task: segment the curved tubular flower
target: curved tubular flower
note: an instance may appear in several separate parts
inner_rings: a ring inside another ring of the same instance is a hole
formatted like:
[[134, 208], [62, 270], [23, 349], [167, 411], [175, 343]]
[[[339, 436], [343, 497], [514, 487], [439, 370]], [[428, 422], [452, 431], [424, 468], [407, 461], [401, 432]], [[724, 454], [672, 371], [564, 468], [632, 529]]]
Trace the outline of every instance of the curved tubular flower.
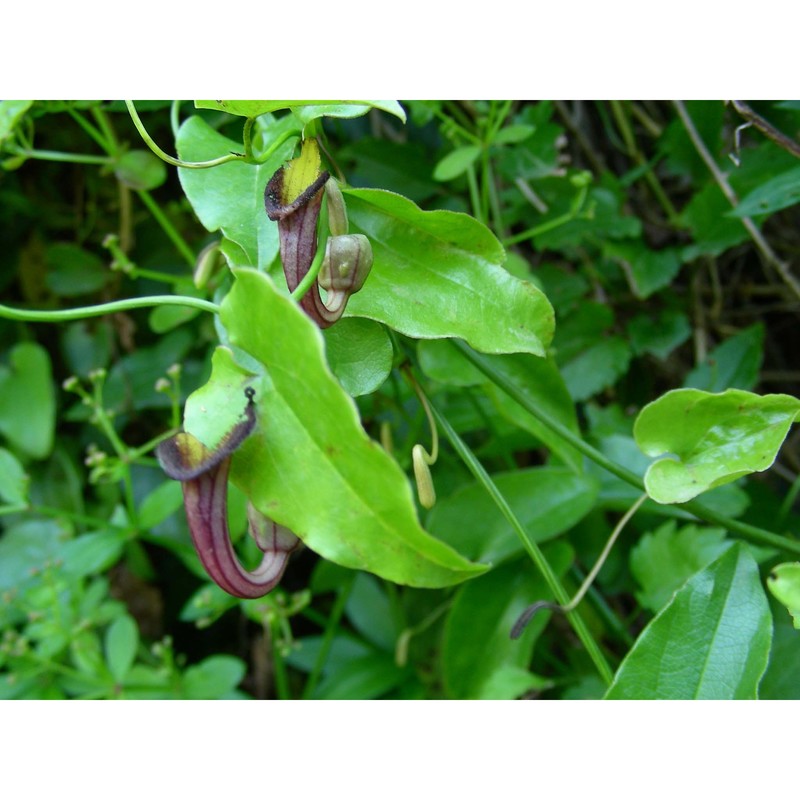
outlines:
[[[265, 206], [268, 218], [278, 222], [281, 260], [290, 293], [295, 289], [309, 270], [317, 250], [317, 226], [322, 198], [322, 190], [330, 175], [325, 170], [297, 197], [292, 202], [285, 202], [287, 192], [284, 183], [285, 167], [281, 167], [268, 182], [265, 191]], [[319, 293], [317, 281], [299, 302], [301, 306], [320, 328], [328, 327], [338, 320], [343, 312], [344, 306], [330, 310], [324, 303]]]
[[241, 564], [232, 546], [227, 521], [228, 476], [233, 452], [253, 430], [256, 423], [253, 388], [244, 390], [248, 400], [244, 419], [233, 428], [214, 451], [210, 450], [191, 434], [182, 432], [158, 446], [157, 457], [167, 475], [182, 482], [185, 509], [194, 546], [207, 573], [223, 590], [236, 597], [250, 599], [264, 596], [277, 585], [286, 567], [290, 553], [299, 545], [299, 539], [287, 529], [275, 524], [249, 504], [248, 515], [250, 533], [264, 554], [261, 564], [254, 571], [247, 571]]

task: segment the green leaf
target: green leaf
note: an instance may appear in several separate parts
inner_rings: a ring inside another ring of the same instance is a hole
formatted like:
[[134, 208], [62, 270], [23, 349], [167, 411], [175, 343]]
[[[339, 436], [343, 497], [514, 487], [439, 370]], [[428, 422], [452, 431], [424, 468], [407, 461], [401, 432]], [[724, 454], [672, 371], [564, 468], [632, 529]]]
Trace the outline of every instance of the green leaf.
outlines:
[[[442, 671], [447, 697], [454, 699], [479, 699], [496, 696], [497, 684], [493, 684], [498, 669], [512, 667], [527, 669], [535, 642], [546, 625], [548, 614], [540, 614], [532, 620], [518, 640], [511, 640], [509, 632], [523, 610], [533, 602], [553, 597], [544, 580], [528, 561], [512, 561], [461, 587], [457, 592], [445, 624], [442, 648]], [[571, 548], [560, 543], [556, 548], [546, 551], [553, 569], [560, 575], [565, 572], [572, 558]]]
[[482, 147], [475, 145], [469, 145], [456, 148], [437, 163], [432, 176], [438, 181], [447, 181], [452, 180], [461, 175], [475, 162], [482, 152]]
[[732, 389], [720, 394], [711, 394], [693, 389], [680, 389], [669, 392], [643, 408], [634, 424], [634, 437], [641, 450], [652, 458], [669, 452], [678, 459], [662, 459], [650, 465], [645, 476], [645, 486], [650, 497], [660, 503], [683, 503], [711, 488], [722, 485], [749, 473], [764, 471], [771, 466], [788, 431], [800, 411], [800, 400], [787, 395], [758, 395]]
[[29, 520], [6, 528], [0, 540], [0, 592], [21, 586], [50, 561], [60, 557], [64, 532], [56, 521]]
[[115, 681], [120, 684], [124, 681], [134, 661], [139, 642], [139, 636], [137, 624], [131, 616], [124, 614], [116, 619], [109, 627], [105, 636], [105, 644], [106, 662]]
[[[552, 359], [536, 358], [526, 354], [492, 356], [493, 367], [517, 387], [519, 391], [551, 417], [578, 435], [579, 429], [575, 407], [564, 379]], [[583, 470], [583, 457], [580, 452], [527, 411], [492, 382], [487, 382], [485, 388], [487, 393], [503, 416], [519, 427], [531, 433], [575, 472]]]
[[774, 626], [769, 665], [759, 687], [759, 698], [767, 700], [800, 700], [800, 635], [793, 625], [791, 617], [773, 598], [771, 604]]
[[329, 672], [314, 692], [314, 699], [345, 700], [362, 700], [379, 698], [395, 688], [408, 678], [409, 672], [398, 667], [393, 657], [384, 653], [375, 653], [360, 658], [349, 660]]
[[149, 530], [162, 522], [183, 505], [183, 498], [181, 486], [179, 482], [168, 480], [160, 484], [145, 497], [138, 510], [138, 523], [140, 530]]
[[[179, 177], [184, 191], [200, 221], [210, 231], [221, 230], [227, 238], [240, 246], [246, 254], [250, 265], [264, 269], [276, 258], [279, 249], [277, 224], [267, 219], [264, 209], [264, 190], [267, 182], [274, 173], [292, 154], [295, 142], [290, 139], [277, 148], [267, 161], [257, 166], [234, 161], [210, 169], [178, 169]], [[241, 152], [243, 145], [218, 133], [199, 117], [193, 115], [181, 125], [176, 142], [180, 158], [187, 161], [201, 161], [213, 159], [231, 152]], [[293, 121], [289, 117], [286, 122], [277, 123], [268, 129], [269, 136], [275, 136], [292, 129]]]
[[420, 340], [417, 345], [417, 352], [421, 369], [429, 377], [446, 385], [453, 386], [466, 387], [478, 385], [486, 381], [485, 375], [475, 367], [455, 348], [450, 340]]
[[784, 605], [792, 616], [794, 627], [800, 631], [800, 562], [779, 564], [773, 568], [767, 580], [768, 587], [775, 598]]
[[383, 326], [370, 320], [358, 318], [344, 318], [324, 331], [327, 357], [329, 367], [347, 392], [354, 397], [371, 393], [381, 386], [391, 371], [393, 355], [393, 348], [388, 334]]
[[676, 348], [688, 340], [692, 333], [692, 329], [686, 314], [680, 311], [665, 310], [656, 315], [648, 314], [641, 314], [631, 319], [627, 326], [627, 332], [634, 352], [638, 354], [649, 353], [663, 360]]
[[385, 111], [405, 121], [406, 117], [405, 112], [397, 101], [385, 100], [338, 100], [334, 101], [314, 100], [195, 100], [195, 108], [216, 110], [243, 117], [253, 117], [281, 110], [292, 109], [306, 122], [321, 116], [342, 117], [356, 117], [367, 113], [373, 108]]
[[244, 677], [246, 673], [246, 666], [241, 659], [226, 655], [214, 655], [205, 659], [199, 664], [188, 668], [183, 676], [184, 691], [186, 699], [202, 700], [219, 699], [224, 699], [230, 696]]
[[151, 190], [160, 186], [166, 181], [167, 172], [165, 163], [148, 150], [133, 150], [124, 153], [117, 161], [115, 167], [115, 175], [121, 183], [135, 190]]
[[728, 216], [741, 218], [772, 214], [783, 209], [790, 207], [800, 202], [800, 167], [794, 167], [768, 180], [742, 198], [738, 206], [728, 212]]
[[380, 649], [393, 654], [399, 633], [392, 617], [389, 599], [377, 580], [366, 573], [357, 573], [345, 609], [345, 613], [355, 629], [368, 641]]
[[461, 337], [477, 350], [490, 353], [527, 352], [543, 357], [552, 338], [554, 326], [553, 309], [544, 294], [532, 284], [515, 278], [501, 267], [505, 257], [502, 246], [485, 226], [467, 215], [448, 211], [422, 211], [409, 200], [393, 193], [370, 189], [346, 189], [345, 193], [351, 228], [369, 237], [374, 255], [373, 269], [362, 291], [350, 299], [347, 309], [349, 315], [375, 319], [404, 334], [416, 338]]
[[520, 123], [518, 124], [513, 124], [501, 129], [492, 140], [492, 144], [516, 144], [524, 141], [533, 135], [536, 130], [536, 126]]
[[98, 291], [104, 286], [112, 275], [101, 259], [93, 253], [76, 245], [67, 243], [57, 243], [47, 248], [45, 259], [48, 269], [46, 280], [47, 285], [53, 292], [62, 297], [74, 297]]
[[14, 455], [4, 448], [0, 448], [0, 498], [6, 503], [13, 505], [23, 505], [27, 504], [29, 478], [24, 469]]
[[[493, 475], [492, 479], [533, 541], [544, 542], [570, 529], [591, 510], [596, 499], [598, 487], [595, 480], [562, 467], [538, 467]], [[428, 526], [432, 534], [445, 541], [473, 560], [489, 563], [497, 563], [519, 553], [523, 546], [518, 537], [483, 486], [475, 482], [438, 501], [428, 516]]]
[[222, 304], [221, 319], [234, 346], [242, 348], [262, 365], [265, 374], [254, 377], [236, 365], [229, 350], [219, 347], [212, 362], [212, 381], [187, 400], [185, 428], [210, 448], [242, 410], [244, 385], [250, 384], [256, 391], [258, 426], [233, 458], [232, 479], [261, 512], [293, 531], [315, 552], [343, 566], [370, 571], [389, 580], [425, 588], [455, 584], [484, 571], [485, 567], [469, 563], [448, 546], [428, 535], [419, 524], [409, 481], [395, 461], [363, 432], [355, 405], [329, 371], [324, 359], [322, 334], [292, 300], [280, 294], [265, 275], [248, 269], [237, 271], [234, 286]]
[[684, 382], [684, 387], [702, 389], [708, 391], [723, 391], [728, 388], [750, 390], [756, 386], [763, 358], [764, 328], [763, 323], [756, 323], [728, 339], [709, 353], [705, 361], [690, 372]]
[[647, 533], [640, 539], [631, 551], [630, 560], [630, 570], [643, 590], [635, 595], [642, 606], [654, 612], [659, 612], [667, 603], [675, 592], [693, 575], [716, 559], [733, 544], [725, 539], [726, 530], [718, 528], [702, 528], [692, 524], [684, 526], [678, 531], [676, 521], [670, 520], [659, 527], [656, 531]]
[[124, 546], [124, 535], [115, 530], [109, 530], [84, 534], [64, 544], [62, 552], [62, 557], [64, 561], [64, 569], [72, 578], [81, 578], [89, 575], [101, 573], [118, 561], [122, 554]]
[[0, 144], [10, 136], [17, 124], [24, 116], [33, 103], [31, 100], [2, 100], [0, 103]]
[[608, 240], [603, 243], [603, 252], [605, 256], [621, 262], [630, 272], [636, 296], [641, 299], [649, 297], [655, 292], [668, 285], [678, 273], [682, 265], [681, 254], [679, 248], [668, 248], [657, 251], [650, 250], [642, 241], [630, 242], [616, 242]]
[[12, 446], [25, 456], [37, 459], [46, 458], [52, 450], [55, 424], [55, 399], [50, 358], [46, 349], [33, 342], [23, 342], [14, 347], [9, 356], [10, 367], [0, 365], [0, 431]]
[[561, 374], [571, 397], [577, 402], [585, 400], [614, 384], [627, 370], [631, 357], [630, 345], [620, 337], [612, 336], [590, 347], [562, 367]]
[[708, 567], [691, 578], [670, 603], [644, 630], [620, 667], [605, 698], [612, 699], [754, 699], [757, 695], [758, 684], [767, 667], [772, 633], [771, 617], [755, 561], [744, 546], [737, 543]]

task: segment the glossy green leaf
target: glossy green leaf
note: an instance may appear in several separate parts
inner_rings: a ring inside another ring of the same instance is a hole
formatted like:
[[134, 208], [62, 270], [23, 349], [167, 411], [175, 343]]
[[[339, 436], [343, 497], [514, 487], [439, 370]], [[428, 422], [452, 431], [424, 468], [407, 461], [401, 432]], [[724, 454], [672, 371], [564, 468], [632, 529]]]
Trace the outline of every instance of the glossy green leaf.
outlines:
[[729, 216], [742, 217], [752, 217], [762, 215], [768, 215], [800, 203], [800, 167], [794, 167], [771, 178], [743, 197], [736, 208], [728, 212]]
[[139, 642], [139, 634], [137, 624], [131, 616], [124, 614], [116, 619], [109, 627], [105, 636], [105, 650], [108, 667], [115, 681], [121, 684], [125, 679], [134, 661]]
[[337, 100], [333, 101], [317, 100], [195, 100], [195, 108], [216, 110], [243, 117], [253, 117], [282, 110], [290, 109], [298, 113], [305, 122], [321, 116], [342, 117], [356, 117], [367, 113], [373, 108], [385, 111], [405, 121], [406, 115], [398, 101], [376, 100]]
[[474, 366], [455, 348], [450, 340], [420, 340], [417, 345], [417, 353], [421, 369], [429, 377], [441, 383], [451, 386], [467, 387], [478, 385], [486, 381], [485, 375]]
[[606, 697], [612, 699], [752, 699], [756, 697], [759, 682], [767, 666], [772, 634], [771, 615], [755, 561], [744, 546], [737, 543], [708, 567], [691, 578], [667, 606], [644, 630], [620, 667]]
[[370, 320], [358, 318], [344, 318], [324, 331], [327, 359], [329, 367], [347, 392], [354, 397], [371, 393], [381, 386], [391, 371], [393, 356], [393, 348], [388, 334], [383, 326]]
[[553, 309], [544, 294], [532, 284], [515, 278], [501, 267], [505, 257], [502, 246], [486, 227], [468, 215], [447, 211], [423, 211], [406, 198], [384, 191], [369, 189], [348, 189], [344, 191], [352, 230], [369, 236], [374, 255], [373, 269], [362, 291], [350, 299], [347, 309], [349, 315], [375, 319], [402, 333], [415, 338], [462, 338], [479, 351], [493, 353], [526, 352], [543, 356], [552, 338], [554, 326]]
[[481, 146], [469, 145], [457, 148], [444, 157], [436, 166], [433, 173], [434, 179], [438, 181], [448, 181], [460, 176], [475, 162], [480, 155], [482, 150]]
[[676, 458], [661, 459], [650, 465], [645, 475], [645, 486], [650, 497], [660, 503], [683, 503], [709, 489], [732, 481], [744, 475], [765, 470], [771, 466], [792, 424], [800, 412], [800, 400], [787, 395], [757, 395], [734, 389], [718, 394], [711, 394], [693, 389], [680, 389], [669, 392], [643, 408], [634, 424], [634, 436], [638, 445], [645, 454], [654, 457], [669, 453]]
[[738, 389], [751, 390], [757, 385], [764, 353], [763, 348], [765, 330], [763, 324], [756, 323], [726, 340], [708, 354], [705, 360], [688, 374], [684, 382], [684, 387], [701, 389], [713, 392], [720, 392], [726, 389]]
[[46, 458], [52, 450], [55, 424], [55, 394], [52, 379], [52, 372], [49, 354], [44, 348], [33, 342], [24, 342], [15, 346], [10, 352], [7, 366], [0, 364], [0, 431], [14, 448], [26, 456], [38, 459]]
[[11, 505], [23, 505], [27, 503], [27, 497], [29, 481], [29, 477], [22, 466], [14, 455], [4, 448], [0, 448], [0, 500]]
[[[240, 162], [232, 162], [208, 169], [178, 169], [179, 177], [184, 191], [200, 221], [210, 231], [222, 230], [225, 236], [243, 249], [251, 266], [267, 267], [276, 257], [279, 249], [277, 224], [267, 219], [264, 209], [264, 189], [270, 177], [292, 154], [295, 142], [291, 139], [279, 146], [266, 162], [257, 166]], [[179, 156], [185, 161], [202, 161], [217, 158], [231, 152], [242, 152], [243, 145], [218, 133], [199, 117], [193, 115], [181, 125], [176, 142]], [[277, 135], [291, 129], [293, 122], [290, 118], [285, 122], [277, 123], [269, 131]]]
[[794, 627], [800, 631], [800, 562], [778, 564], [773, 568], [767, 580], [768, 587], [775, 598], [784, 605], [792, 616]]
[[[533, 541], [544, 542], [570, 529], [591, 510], [597, 496], [597, 483], [593, 478], [577, 475], [569, 469], [558, 467], [538, 467], [493, 475], [492, 479]], [[434, 535], [450, 544], [471, 559], [487, 563], [497, 563], [519, 553], [523, 546], [515, 532], [481, 484], [472, 483], [437, 502], [428, 517], [428, 527]]]
[[245, 383], [256, 390], [258, 426], [233, 457], [232, 479], [262, 512], [298, 535], [313, 551], [343, 566], [367, 570], [393, 581], [416, 586], [443, 586], [457, 583], [484, 571], [485, 567], [469, 563], [450, 547], [428, 535], [419, 525], [409, 481], [395, 461], [363, 432], [355, 405], [329, 371], [324, 359], [322, 334], [290, 299], [280, 294], [264, 274], [250, 270], [238, 270], [233, 288], [223, 303], [221, 317], [233, 345], [243, 349], [263, 367], [265, 373], [253, 377], [235, 363], [229, 350], [219, 347], [214, 357], [211, 381], [186, 401], [185, 428], [210, 448], [242, 410]]
[[726, 540], [726, 530], [718, 528], [703, 528], [692, 524], [683, 526], [679, 531], [675, 521], [671, 520], [661, 525], [656, 531], [645, 533], [630, 552], [630, 569], [642, 589], [635, 595], [642, 606], [655, 613], [659, 612], [667, 603], [675, 592], [693, 575], [716, 559], [732, 545], [732, 541]]
[[[549, 615], [544, 613], [534, 618], [519, 639], [511, 640], [509, 632], [523, 610], [533, 602], [552, 597], [544, 580], [527, 560], [510, 562], [458, 589], [445, 624], [442, 648], [442, 666], [446, 695], [453, 699], [470, 699], [497, 698], [497, 670], [508, 667], [527, 668], [534, 645], [545, 626]], [[570, 547], [560, 544], [545, 551], [556, 574], [563, 575], [571, 561], [572, 553]], [[519, 690], [519, 684], [506, 682], [506, 689]], [[511, 694], [503, 699], [519, 696]]]

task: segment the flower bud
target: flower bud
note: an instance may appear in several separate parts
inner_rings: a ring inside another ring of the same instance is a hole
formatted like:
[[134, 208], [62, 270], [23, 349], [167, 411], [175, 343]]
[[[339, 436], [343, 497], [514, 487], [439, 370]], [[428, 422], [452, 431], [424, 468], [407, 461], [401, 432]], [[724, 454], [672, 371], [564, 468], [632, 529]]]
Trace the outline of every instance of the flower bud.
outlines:
[[371, 269], [373, 261], [372, 249], [367, 237], [361, 234], [350, 234], [330, 237], [327, 242], [325, 255], [318, 279], [320, 286], [329, 291], [345, 292], [349, 295], [361, 289]]
[[325, 185], [325, 194], [327, 206], [329, 230], [333, 236], [347, 235], [349, 229], [347, 213], [343, 195], [335, 179], [329, 178]]

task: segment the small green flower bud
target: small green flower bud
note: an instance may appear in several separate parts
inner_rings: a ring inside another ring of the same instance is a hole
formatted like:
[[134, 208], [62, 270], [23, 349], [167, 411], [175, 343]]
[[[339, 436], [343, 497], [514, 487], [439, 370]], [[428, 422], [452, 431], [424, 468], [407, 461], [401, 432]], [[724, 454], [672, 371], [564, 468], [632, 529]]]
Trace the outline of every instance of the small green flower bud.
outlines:
[[372, 248], [366, 236], [359, 234], [332, 236], [327, 242], [325, 255], [318, 279], [319, 283], [324, 289], [353, 294], [361, 289], [372, 267], [373, 259]]
[[348, 234], [349, 227], [347, 213], [343, 195], [335, 179], [329, 178], [325, 185], [325, 194], [327, 205], [329, 230], [333, 236], [339, 236]]
[[198, 255], [193, 275], [193, 281], [196, 288], [200, 290], [204, 288], [215, 271], [219, 262], [219, 242], [215, 241], [203, 248]]
[[79, 381], [77, 377], [73, 375], [65, 379], [62, 384], [62, 388], [66, 391], [71, 392], [76, 392], [79, 386]]
[[159, 393], [166, 393], [170, 391], [172, 384], [167, 378], [161, 377], [156, 381], [154, 386], [154, 390]]
[[428, 464], [430, 459], [428, 458], [422, 445], [416, 444], [412, 450], [412, 461], [418, 493], [419, 501], [422, 506], [427, 509], [432, 508], [436, 501], [436, 495], [430, 470]]

